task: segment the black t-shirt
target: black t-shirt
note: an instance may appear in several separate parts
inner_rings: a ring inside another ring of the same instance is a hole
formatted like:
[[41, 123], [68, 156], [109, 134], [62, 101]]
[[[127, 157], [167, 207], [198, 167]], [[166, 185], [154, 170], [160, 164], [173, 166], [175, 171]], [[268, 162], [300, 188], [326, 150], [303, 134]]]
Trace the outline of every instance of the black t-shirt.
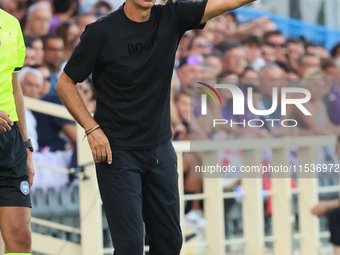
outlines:
[[205, 27], [199, 24], [203, 16], [207, 0], [197, 2], [181, 1], [174, 2], [170, 1], [165, 5], [156, 5], [152, 7], [151, 15], [148, 21], [139, 23], [131, 20], [126, 16], [122, 6], [117, 10], [109, 14], [105, 17], [87, 26], [81, 37], [81, 41], [74, 51], [64, 70], [67, 75], [76, 83], [85, 80], [92, 72], [97, 107], [94, 117], [108, 137], [112, 148], [119, 149], [149, 149], [157, 146], [171, 138], [170, 119], [170, 87], [176, 50], [180, 40], [185, 31]]

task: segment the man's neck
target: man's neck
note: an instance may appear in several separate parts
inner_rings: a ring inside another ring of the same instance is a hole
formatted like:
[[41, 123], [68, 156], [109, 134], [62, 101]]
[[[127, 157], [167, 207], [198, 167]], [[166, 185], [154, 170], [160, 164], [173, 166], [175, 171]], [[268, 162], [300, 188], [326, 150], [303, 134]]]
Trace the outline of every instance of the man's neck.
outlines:
[[124, 7], [124, 11], [126, 16], [131, 20], [137, 22], [145, 22], [149, 20], [151, 12], [151, 7], [149, 8], [144, 8], [137, 6], [133, 3], [130, 1], [126, 1]]

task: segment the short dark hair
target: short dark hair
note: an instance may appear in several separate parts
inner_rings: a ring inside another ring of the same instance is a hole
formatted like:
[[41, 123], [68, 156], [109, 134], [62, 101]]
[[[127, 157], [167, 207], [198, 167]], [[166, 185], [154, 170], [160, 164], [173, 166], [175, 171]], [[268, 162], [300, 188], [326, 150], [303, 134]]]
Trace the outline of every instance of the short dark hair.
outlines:
[[176, 92], [174, 97], [174, 101], [178, 101], [181, 96], [186, 96], [190, 97], [191, 95], [189, 90], [187, 89], [182, 89]]
[[224, 45], [222, 47], [222, 53], [224, 54], [229, 51], [233, 49], [239, 48], [243, 48], [243, 45], [241, 43], [237, 42], [226, 42], [228, 43], [224, 43]]
[[325, 72], [325, 68], [326, 69], [330, 67], [336, 67], [336, 66], [333, 60], [329, 58], [321, 58], [320, 60], [320, 64], [321, 70], [322, 68]]
[[340, 43], [336, 45], [332, 48], [331, 53], [331, 55], [333, 58], [337, 56], [336, 55], [340, 54]]
[[282, 32], [279, 30], [275, 30], [273, 31], [269, 31], [264, 33], [263, 38], [265, 42], [268, 42], [268, 38], [274, 35], [279, 35], [283, 36]]
[[287, 73], [289, 72], [289, 66], [285, 63], [281, 61], [275, 61], [274, 63]]
[[59, 39], [63, 41], [63, 38], [57, 35], [49, 34], [42, 37], [42, 38], [44, 49], [46, 46], [46, 42], [50, 39]]
[[225, 70], [224, 70], [219, 74], [218, 74], [217, 78], [225, 78], [226, 76], [233, 75], [237, 75], [235, 72], [229, 69]]
[[242, 46], [243, 45], [247, 45], [251, 46], [256, 45], [254, 46], [260, 47], [262, 43], [259, 37], [258, 37], [254, 35], [248, 35], [244, 37], [243, 37], [241, 41]]
[[74, 0], [53, 0], [53, 4], [55, 13], [64, 13], [68, 11], [73, 1]]
[[298, 61], [298, 64], [301, 66], [303, 63], [303, 59], [306, 57], [312, 57], [319, 58], [317, 56], [311, 53], [306, 53], [300, 57]]
[[104, 1], [100, 0], [102, 1], [99, 1], [93, 6], [98, 9], [102, 7], [106, 8], [110, 11], [112, 11], [112, 7], [108, 2]]

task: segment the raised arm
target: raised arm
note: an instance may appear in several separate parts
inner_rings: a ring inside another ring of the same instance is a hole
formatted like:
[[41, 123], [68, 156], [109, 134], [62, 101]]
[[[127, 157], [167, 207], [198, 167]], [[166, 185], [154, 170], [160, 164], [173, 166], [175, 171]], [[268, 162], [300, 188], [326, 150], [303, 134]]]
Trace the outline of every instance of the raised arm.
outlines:
[[242, 6], [251, 2], [255, 1], [257, 0], [208, 0], [203, 17], [201, 21], [202, 24], [213, 18], [222, 14], [228, 11], [234, 10]]

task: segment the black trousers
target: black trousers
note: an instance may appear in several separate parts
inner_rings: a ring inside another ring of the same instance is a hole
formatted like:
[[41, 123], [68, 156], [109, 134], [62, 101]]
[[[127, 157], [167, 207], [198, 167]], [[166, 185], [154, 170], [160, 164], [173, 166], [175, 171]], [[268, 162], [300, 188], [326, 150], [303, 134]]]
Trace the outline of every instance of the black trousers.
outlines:
[[96, 165], [98, 183], [115, 250], [114, 255], [143, 255], [143, 238], [144, 234], [143, 221], [144, 221], [150, 247], [150, 255], [179, 255], [182, 244], [182, 237], [179, 219], [179, 202], [178, 185], [177, 158], [174, 149], [170, 140], [153, 149], [143, 150], [119, 150], [112, 148], [113, 163], [109, 165], [105, 162]]
[[328, 221], [330, 234], [330, 242], [334, 245], [340, 246], [340, 207], [332, 210], [327, 214]]

